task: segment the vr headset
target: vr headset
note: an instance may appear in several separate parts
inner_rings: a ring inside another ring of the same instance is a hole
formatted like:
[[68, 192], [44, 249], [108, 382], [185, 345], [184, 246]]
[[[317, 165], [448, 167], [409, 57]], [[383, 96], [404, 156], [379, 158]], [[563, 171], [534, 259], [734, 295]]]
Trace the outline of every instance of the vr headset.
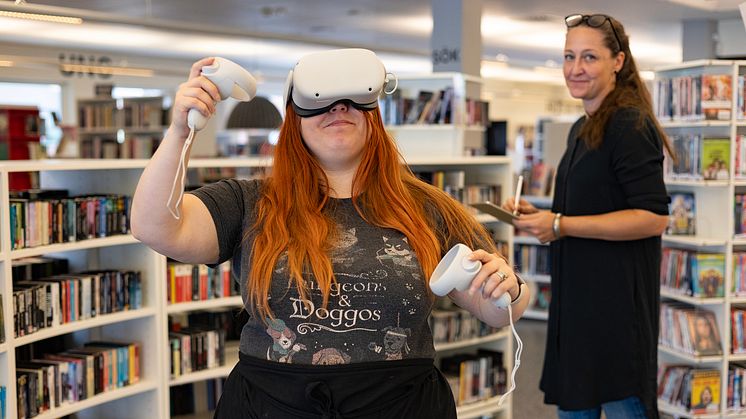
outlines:
[[[287, 77], [285, 88], [285, 103], [291, 102], [296, 113], [303, 118], [325, 113], [340, 101], [347, 101], [356, 108], [362, 110], [375, 109], [378, 105], [378, 99], [388, 81], [386, 70], [378, 57], [370, 50], [353, 48], [324, 51], [303, 56], [295, 65]], [[390, 94], [393, 90], [384, 93]]]

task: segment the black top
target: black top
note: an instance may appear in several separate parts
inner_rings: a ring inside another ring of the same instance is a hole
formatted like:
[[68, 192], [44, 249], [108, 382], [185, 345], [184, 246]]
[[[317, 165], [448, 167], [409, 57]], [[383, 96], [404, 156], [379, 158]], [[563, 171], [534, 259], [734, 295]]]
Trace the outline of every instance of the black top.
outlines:
[[[612, 241], [567, 237], [551, 242], [551, 293], [545, 361], [540, 387], [545, 393], [545, 402], [558, 405], [562, 410], [576, 410], [596, 407], [603, 403], [638, 395], [646, 406], [649, 418], [657, 418], [656, 385], [661, 239], [657, 236], [640, 240]], [[667, 215], [669, 200], [663, 180], [663, 144], [650, 120], [639, 128], [637, 123], [639, 112], [633, 109], [622, 109], [613, 114], [607, 125], [602, 145], [592, 151], [577, 136], [586, 117], [580, 118], [573, 126], [569, 136], [567, 148], [558, 168], [552, 210], [568, 216], [593, 215], [628, 209], [644, 209], [660, 215]]]

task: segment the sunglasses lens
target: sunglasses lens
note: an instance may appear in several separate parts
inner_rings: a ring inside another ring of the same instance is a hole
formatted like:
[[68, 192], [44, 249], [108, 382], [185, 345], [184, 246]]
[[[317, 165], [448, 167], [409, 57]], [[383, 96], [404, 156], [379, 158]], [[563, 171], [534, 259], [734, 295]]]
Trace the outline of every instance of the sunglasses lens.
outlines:
[[595, 27], [599, 27], [603, 25], [607, 19], [605, 15], [591, 15], [587, 20], [587, 22], [588, 26]]
[[574, 27], [580, 24], [583, 20], [583, 15], [579, 14], [574, 14], [576, 15], [570, 15], [565, 18], [567, 28], [568, 27]]

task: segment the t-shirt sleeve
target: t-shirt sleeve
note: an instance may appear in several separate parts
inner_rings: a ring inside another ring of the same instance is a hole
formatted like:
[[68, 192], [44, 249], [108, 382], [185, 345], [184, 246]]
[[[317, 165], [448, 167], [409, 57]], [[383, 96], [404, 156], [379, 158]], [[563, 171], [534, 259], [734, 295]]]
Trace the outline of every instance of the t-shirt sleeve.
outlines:
[[636, 111], [619, 111], [611, 118], [607, 130], [607, 135], [612, 147], [611, 163], [617, 179], [627, 198], [627, 202], [630, 208], [647, 210], [660, 215], [667, 215], [669, 199], [663, 179], [663, 143], [652, 123], [648, 120], [640, 127]]
[[190, 192], [205, 204], [211, 215], [216, 228], [219, 247], [219, 257], [218, 264], [230, 259], [241, 242], [245, 226], [249, 226], [252, 221], [251, 214], [255, 203], [259, 195], [259, 188], [258, 181], [248, 181], [229, 179], [206, 185]]

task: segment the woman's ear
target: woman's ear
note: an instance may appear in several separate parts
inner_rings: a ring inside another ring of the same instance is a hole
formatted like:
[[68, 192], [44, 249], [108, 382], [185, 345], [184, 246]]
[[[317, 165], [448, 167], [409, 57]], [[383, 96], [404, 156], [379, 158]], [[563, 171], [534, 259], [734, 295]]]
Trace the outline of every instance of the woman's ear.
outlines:
[[623, 51], [621, 51], [616, 55], [614, 65], [614, 70], [615, 74], [618, 74], [624, 66], [626, 55]]

